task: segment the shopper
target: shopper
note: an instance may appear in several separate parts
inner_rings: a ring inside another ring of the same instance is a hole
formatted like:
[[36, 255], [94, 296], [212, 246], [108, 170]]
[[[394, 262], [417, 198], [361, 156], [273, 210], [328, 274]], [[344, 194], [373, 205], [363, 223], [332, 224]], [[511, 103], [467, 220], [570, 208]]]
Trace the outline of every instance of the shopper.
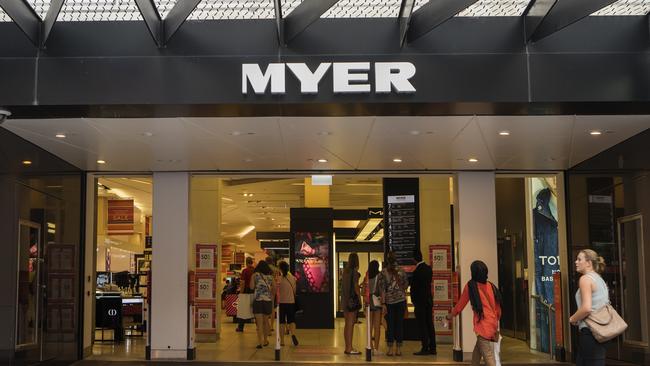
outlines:
[[421, 342], [421, 350], [413, 354], [416, 355], [434, 355], [437, 353], [436, 348], [436, 338], [432, 315], [433, 306], [432, 285], [432, 268], [427, 263], [423, 261], [422, 254], [419, 248], [415, 250], [414, 258], [418, 263], [411, 277], [410, 288], [411, 298], [413, 305]]
[[498, 341], [498, 328], [501, 315], [501, 295], [497, 287], [487, 280], [488, 276], [488, 270], [487, 266], [484, 262], [477, 260], [472, 263], [470, 267], [471, 273], [471, 280], [465, 285], [458, 303], [447, 317], [448, 320], [457, 315], [464, 309], [468, 302], [470, 302], [473, 310], [473, 328], [476, 335], [477, 339], [472, 356], [472, 366], [479, 366], [482, 357], [487, 366], [495, 366], [496, 362], [492, 342]]
[[[255, 269], [253, 266], [253, 257], [247, 257], [245, 261], [246, 267], [242, 271], [240, 278], [240, 285], [239, 294], [252, 294], [253, 290], [250, 286], [251, 280]], [[247, 322], [247, 319], [243, 319], [237, 318], [238, 324], [236, 331], [239, 332], [243, 332], [245, 323]]]
[[389, 252], [386, 259], [386, 266], [382, 271], [379, 278], [379, 287], [381, 291], [382, 309], [387, 321], [387, 350], [386, 355], [390, 356], [394, 355], [398, 356], [402, 355], [401, 349], [403, 340], [403, 325], [406, 309], [406, 290], [408, 287], [408, 282], [406, 274], [398, 264], [395, 256], [393, 252]]
[[354, 326], [357, 320], [357, 316], [358, 312], [361, 308], [361, 302], [360, 291], [358, 283], [360, 276], [358, 271], [359, 265], [359, 259], [357, 253], [350, 253], [348, 261], [344, 269], [342, 277], [342, 288], [341, 305], [343, 309], [345, 321], [344, 330], [345, 349], [344, 353], [350, 355], [357, 355], [361, 354], [358, 350], [354, 349], [352, 344], [353, 338]]
[[579, 327], [579, 345], [577, 354], [576, 365], [580, 366], [584, 365], [595, 366], [605, 365], [605, 361], [606, 351], [605, 344], [597, 342], [590, 329], [585, 322], [584, 319], [588, 317], [591, 312], [599, 309], [609, 303], [609, 297], [608, 288], [605, 282], [600, 275], [604, 270], [605, 266], [605, 260], [590, 248], [580, 251], [575, 262], [575, 269], [581, 276], [579, 280], [579, 288], [576, 293], [575, 298], [577, 306], [577, 310], [569, 319], [570, 323]]
[[381, 297], [378, 285], [379, 273], [379, 261], [374, 260], [369, 263], [369, 265], [363, 285], [363, 291], [366, 295], [365, 300], [366, 304], [370, 306], [370, 319], [372, 347], [373, 354], [377, 354], [379, 351], [379, 347], [381, 335], [381, 326], [382, 314]]
[[284, 338], [287, 332], [291, 335], [294, 346], [297, 346], [299, 342], [295, 334], [295, 320], [296, 288], [296, 279], [289, 271], [289, 266], [287, 262], [281, 261], [279, 264], [279, 268], [281, 272], [281, 276], [279, 286], [279, 301], [280, 323], [281, 345], [284, 345]]
[[252, 287], [254, 290], [253, 313], [255, 317], [257, 329], [258, 343], [257, 348], [260, 349], [264, 346], [268, 346], [269, 324], [269, 319], [272, 312], [272, 300], [275, 294], [273, 273], [266, 261], [260, 261], [255, 269], [255, 272], [252, 278]]
[[[281, 274], [279, 269], [276, 265], [276, 262], [272, 256], [266, 256], [265, 260], [269, 266], [269, 267], [272, 272], [273, 278], [273, 282], [276, 286], [279, 285], [280, 278]], [[271, 336], [271, 332], [274, 330], [273, 325], [274, 327], [273, 321], [276, 317], [276, 305], [278, 305], [276, 302], [276, 296], [272, 296], [272, 312], [269, 318], [269, 328], [268, 326], [269, 331], [267, 336]]]

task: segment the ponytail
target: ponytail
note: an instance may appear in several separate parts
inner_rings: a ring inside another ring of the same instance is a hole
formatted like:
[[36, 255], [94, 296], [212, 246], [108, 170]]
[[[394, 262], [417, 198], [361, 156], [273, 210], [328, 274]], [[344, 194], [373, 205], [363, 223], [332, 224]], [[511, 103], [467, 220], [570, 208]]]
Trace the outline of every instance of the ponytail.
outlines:
[[590, 249], [585, 249], [580, 252], [584, 254], [586, 260], [590, 262], [594, 271], [600, 274], [604, 272], [606, 265], [605, 261], [603, 257], [598, 255], [594, 250]]

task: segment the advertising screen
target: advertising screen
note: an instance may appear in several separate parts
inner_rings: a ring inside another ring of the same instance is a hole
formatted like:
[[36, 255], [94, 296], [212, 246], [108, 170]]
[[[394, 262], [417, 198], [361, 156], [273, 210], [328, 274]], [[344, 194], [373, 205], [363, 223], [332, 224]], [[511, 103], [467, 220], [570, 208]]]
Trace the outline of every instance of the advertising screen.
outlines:
[[330, 291], [329, 275], [329, 251], [330, 241], [328, 233], [310, 232], [296, 232], [294, 244], [295, 264], [295, 273], [297, 281], [297, 287], [296, 291], [299, 293], [324, 293]]

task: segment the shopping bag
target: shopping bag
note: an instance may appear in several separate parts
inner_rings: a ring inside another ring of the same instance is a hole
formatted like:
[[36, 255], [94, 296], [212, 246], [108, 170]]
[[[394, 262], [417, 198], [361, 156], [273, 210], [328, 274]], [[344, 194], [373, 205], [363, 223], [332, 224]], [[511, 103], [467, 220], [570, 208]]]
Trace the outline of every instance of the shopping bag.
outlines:
[[253, 316], [252, 308], [253, 294], [239, 294], [237, 302], [237, 318], [242, 319], [251, 319], [255, 316]]
[[497, 340], [496, 342], [492, 342], [493, 348], [493, 352], [496, 366], [501, 366], [500, 353], [501, 344], [503, 337], [497, 331]]

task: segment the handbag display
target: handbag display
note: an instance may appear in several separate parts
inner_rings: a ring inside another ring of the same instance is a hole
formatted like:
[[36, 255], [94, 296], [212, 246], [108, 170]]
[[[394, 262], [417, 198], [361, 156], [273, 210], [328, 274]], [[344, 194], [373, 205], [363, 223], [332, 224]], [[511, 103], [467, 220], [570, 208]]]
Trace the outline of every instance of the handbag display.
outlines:
[[589, 316], [584, 319], [585, 322], [590, 329], [594, 337], [599, 343], [603, 343], [617, 337], [625, 331], [628, 326], [626, 323], [613, 307], [609, 303], [599, 309], [591, 312]]

